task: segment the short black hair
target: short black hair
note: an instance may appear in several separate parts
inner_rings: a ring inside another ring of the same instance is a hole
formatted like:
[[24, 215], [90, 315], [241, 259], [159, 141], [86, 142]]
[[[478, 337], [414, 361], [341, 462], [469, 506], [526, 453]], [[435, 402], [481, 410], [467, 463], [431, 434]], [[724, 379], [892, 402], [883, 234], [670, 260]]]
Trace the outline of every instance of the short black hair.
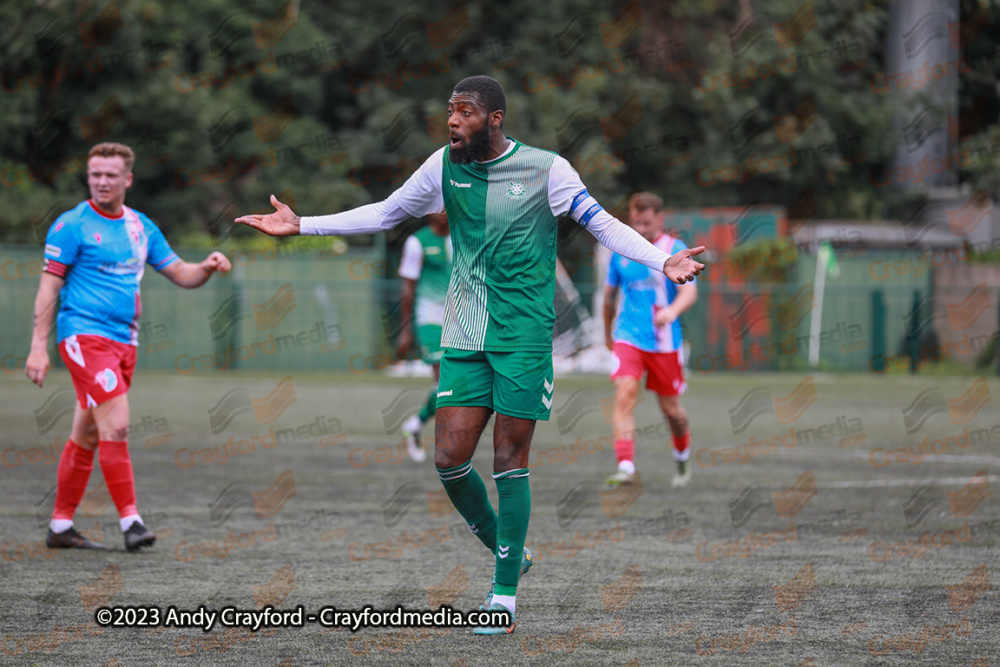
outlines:
[[479, 104], [485, 108], [488, 113], [499, 110], [506, 113], [506, 96], [501, 84], [495, 79], [486, 75], [475, 75], [464, 79], [458, 82], [453, 90], [453, 94], [463, 93], [470, 94], [476, 98]]

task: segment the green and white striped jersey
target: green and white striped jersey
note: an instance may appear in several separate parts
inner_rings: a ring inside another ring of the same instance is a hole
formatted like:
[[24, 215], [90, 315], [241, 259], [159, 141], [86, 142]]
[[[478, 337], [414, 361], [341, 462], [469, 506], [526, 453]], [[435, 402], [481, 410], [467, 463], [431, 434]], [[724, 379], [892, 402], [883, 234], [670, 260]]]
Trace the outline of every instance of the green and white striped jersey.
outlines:
[[513, 147], [504, 155], [488, 163], [454, 164], [448, 158], [447, 147], [442, 160], [442, 196], [452, 230], [456, 253], [442, 336], [442, 346], [466, 350], [505, 351], [551, 351], [554, 320], [553, 300], [557, 233], [557, 220], [549, 204], [549, 174], [556, 154], [514, 142]]
[[444, 310], [442, 346], [475, 351], [551, 351], [554, 316], [553, 306], [558, 216], [569, 215], [607, 247], [660, 272], [668, 256], [605, 211], [587, 191], [570, 163], [554, 153], [531, 147], [511, 139], [504, 154], [489, 162], [462, 164], [449, 161], [447, 145], [430, 156], [403, 186], [383, 201], [339, 214], [301, 218], [300, 234], [343, 234], [379, 232], [393, 227], [405, 219], [447, 210], [455, 259]]

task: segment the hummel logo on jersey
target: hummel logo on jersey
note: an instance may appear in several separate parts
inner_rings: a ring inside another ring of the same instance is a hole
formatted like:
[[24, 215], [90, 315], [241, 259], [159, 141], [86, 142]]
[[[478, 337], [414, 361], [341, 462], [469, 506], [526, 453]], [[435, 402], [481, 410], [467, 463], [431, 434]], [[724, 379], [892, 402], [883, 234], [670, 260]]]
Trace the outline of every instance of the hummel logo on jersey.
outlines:
[[509, 546], [498, 546], [498, 557], [505, 560], [509, 554]]
[[479, 530], [475, 523], [468, 523], [468, 525], [470, 529], [474, 534], [478, 534]]
[[461, 188], [471, 188], [471, 182], [469, 183], [461, 183], [457, 182], [452, 179], [448, 179], [450, 180], [450, 184], [454, 187]]
[[449, 391], [438, 392], [437, 395], [438, 398], [446, 396], [450, 396], [453, 394], [453, 390], [447, 390]]

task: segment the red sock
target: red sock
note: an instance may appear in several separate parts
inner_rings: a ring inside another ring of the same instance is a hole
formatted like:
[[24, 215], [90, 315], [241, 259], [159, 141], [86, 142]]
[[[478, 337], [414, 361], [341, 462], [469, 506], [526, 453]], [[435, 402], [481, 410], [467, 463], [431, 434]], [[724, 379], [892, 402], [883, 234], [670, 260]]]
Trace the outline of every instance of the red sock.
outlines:
[[623, 461], [634, 461], [635, 447], [634, 440], [626, 439], [621, 439], [614, 442], [614, 447], [617, 459], [620, 464]]
[[689, 455], [690, 435], [690, 431], [689, 431], [680, 436], [673, 436], [674, 454], [675, 460], [680, 461], [686, 461]]
[[137, 514], [133, 469], [126, 441], [99, 441], [99, 460], [108, 490], [121, 517]]
[[90, 475], [93, 469], [94, 451], [82, 448], [70, 438], [63, 449], [58, 466], [57, 477], [57, 489], [53, 515], [54, 519], [72, 520], [76, 510], [85, 492]]

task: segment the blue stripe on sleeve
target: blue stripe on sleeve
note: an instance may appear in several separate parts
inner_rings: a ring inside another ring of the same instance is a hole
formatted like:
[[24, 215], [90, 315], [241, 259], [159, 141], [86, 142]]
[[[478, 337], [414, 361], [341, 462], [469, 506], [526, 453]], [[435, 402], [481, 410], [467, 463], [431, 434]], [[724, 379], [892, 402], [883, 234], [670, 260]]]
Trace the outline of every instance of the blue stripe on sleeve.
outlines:
[[581, 203], [590, 196], [587, 190], [585, 188], [574, 196], [569, 212], [571, 216], [580, 203]]
[[579, 221], [580, 225], [585, 227], [595, 215], [599, 212], [605, 210], [599, 204], [595, 203], [582, 215]]

